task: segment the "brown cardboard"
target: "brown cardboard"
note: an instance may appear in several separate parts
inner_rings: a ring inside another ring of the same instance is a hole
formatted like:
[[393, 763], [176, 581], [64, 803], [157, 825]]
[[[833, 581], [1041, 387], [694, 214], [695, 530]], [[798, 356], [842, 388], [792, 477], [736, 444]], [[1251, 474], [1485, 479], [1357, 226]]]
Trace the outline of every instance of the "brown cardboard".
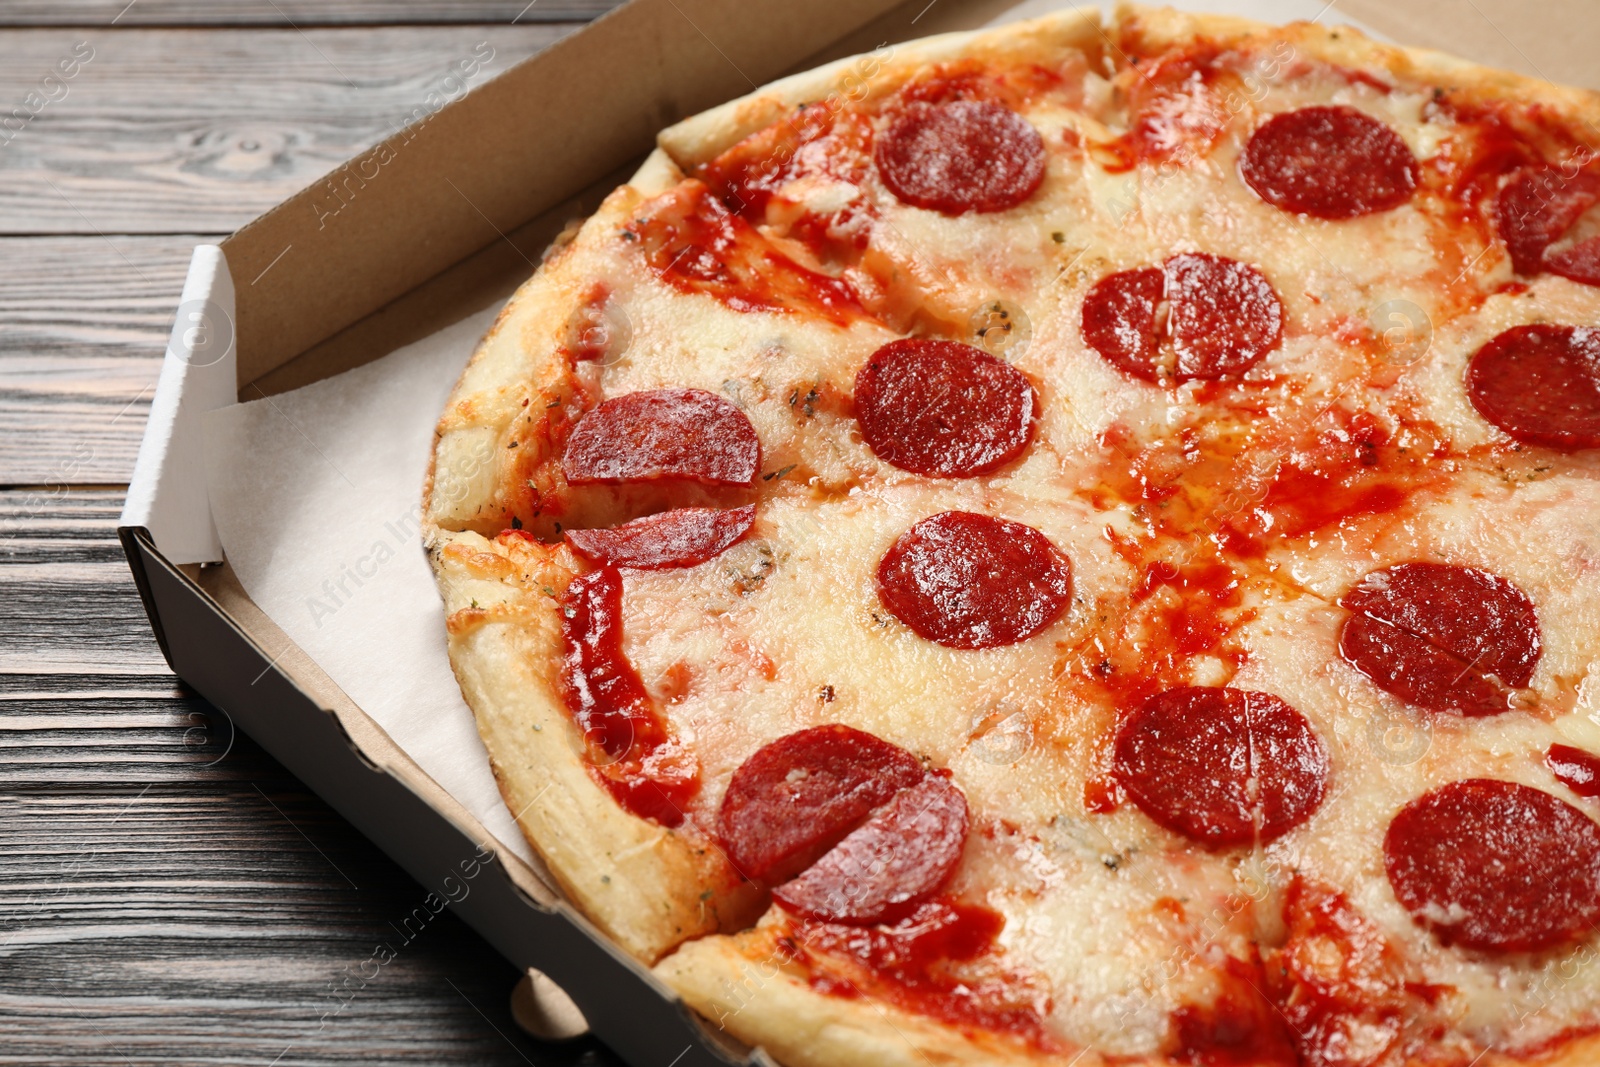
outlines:
[[1336, 0], [1333, 12], [1369, 26], [1403, 44], [1448, 52], [1473, 61], [1561, 84], [1600, 90], [1600, 68], [1594, 61], [1594, 45], [1600, 37], [1600, 6], [1589, 0], [1343, 0]]
[[412, 290], [250, 382], [241, 379], [241, 400], [286, 391], [342, 372], [425, 337], [484, 308], [504, 303], [515, 289], [532, 274], [543, 252], [563, 228], [593, 212], [606, 195], [633, 172], [633, 161], [502, 237], [492, 237], [486, 246], [445, 269]]
[[[304, 350], [381, 307], [649, 149], [657, 129], [762, 84], [890, 7], [892, 0], [813, 0], [805, 4], [715, 0], [634, 0], [370, 150], [229, 237], [222, 245], [240, 295], [236, 327], [240, 384], [252, 382]], [[329, 199], [328, 182], [349, 196]]]
[[[339, 373], [501, 300], [530, 274], [542, 248], [567, 222], [590, 211], [650, 147], [657, 128], [787, 72], [889, 42], [982, 24], [1012, 5], [1007, 0], [823, 0], [805, 4], [742, 0], [636, 0], [357, 158], [229, 238], [222, 246], [236, 287], [237, 380], [241, 390], [279, 392]], [[249, 600], [227, 565], [177, 568], [164, 560], [146, 531], [129, 527], [122, 539], [159, 641], [172, 667], [427, 884], [481, 838], [482, 829]], [[688, 1039], [679, 1067], [743, 1059], [744, 1053], [693, 1022], [641, 968], [612, 949], [564, 902], [548, 872], [510, 856], [497, 856], [495, 886], [461, 905], [462, 915], [521, 967], [537, 967], [569, 992], [595, 1031], [632, 1062], [667, 1062], [660, 1050]], [[1507, 0], [1340, 0], [1324, 19], [1354, 18], [1398, 40], [1561, 81], [1600, 87], [1600, 75], [1581, 54], [1600, 31], [1600, 7], [1573, 0], [1530, 6]]]

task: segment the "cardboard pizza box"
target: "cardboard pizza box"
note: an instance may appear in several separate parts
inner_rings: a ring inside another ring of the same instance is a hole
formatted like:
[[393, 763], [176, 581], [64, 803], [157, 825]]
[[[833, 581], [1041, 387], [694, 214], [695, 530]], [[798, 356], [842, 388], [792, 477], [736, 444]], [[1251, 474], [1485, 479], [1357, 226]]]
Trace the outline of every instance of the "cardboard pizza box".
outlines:
[[[635, 0], [501, 74], [352, 160], [220, 243], [196, 248], [118, 531], [158, 642], [173, 671], [221, 710], [519, 966], [537, 976], [523, 1005], [530, 1028], [551, 1037], [592, 1031], [630, 1063], [687, 1067], [752, 1059], [685, 1008], [641, 966], [614, 947], [565, 902], [548, 872], [494, 845], [480, 822], [430, 777], [251, 601], [224, 558], [208, 502], [201, 419], [209, 411], [319, 381], [385, 354], [503, 300], [531, 272], [524, 248], [540, 248], [572, 218], [590, 212], [650, 149], [658, 129], [796, 69], [926, 34], [979, 26], [1018, 6], [1014, 0], [814, 0]], [[1510, 0], [1339, 0], [1323, 17], [1358, 22], [1388, 37], [1558, 81], [1600, 87], [1584, 48], [1600, 31], [1600, 10], [1580, 0], [1525, 6]], [[1178, 7], [1231, 11], [1273, 21], [1305, 16], [1306, 2], [1183, 0]], [[1024, 6], [1041, 12], [1063, 4], [1032, 0]]]

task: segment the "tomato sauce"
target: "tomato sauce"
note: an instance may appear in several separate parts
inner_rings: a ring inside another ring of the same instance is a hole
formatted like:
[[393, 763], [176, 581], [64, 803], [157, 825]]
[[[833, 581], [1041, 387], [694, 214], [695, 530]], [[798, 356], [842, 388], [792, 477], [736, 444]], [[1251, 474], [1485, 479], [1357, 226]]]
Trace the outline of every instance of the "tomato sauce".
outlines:
[[668, 732], [666, 722], [647, 693], [639, 675], [623, 653], [621, 613], [622, 581], [616, 567], [605, 567], [573, 579], [560, 599], [563, 637], [562, 686], [567, 709], [582, 732], [591, 774], [630, 812], [669, 827], [682, 825], [686, 805], [698, 791], [700, 782], [697, 761]]
[[589, 288], [582, 302], [570, 317], [564, 346], [572, 363], [594, 362], [605, 358], [615, 341], [611, 329], [605, 319], [605, 308], [611, 294], [609, 286], [602, 283], [596, 283]]
[[[1379, 928], [1358, 912], [1343, 893], [1297, 875], [1286, 894], [1285, 909], [1288, 933], [1285, 945], [1269, 954], [1264, 988], [1282, 1011], [1302, 1061], [1334, 1067], [1356, 1067], [1393, 1058], [1400, 1063], [1425, 1050], [1438, 1055], [1438, 1062], [1463, 1067], [1473, 1057], [1442, 1045], [1448, 1026], [1435, 1006], [1452, 990], [1414, 980]], [[1360, 1050], [1350, 1045], [1353, 1034], [1364, 1036]]]
[[1223, 620], [1223, 611], [1240, 606], [1241, 576], [1234, 568], [1218, 560], [1204, 560], [1176, 566], [1164, 561], [1147, 565], [1142, 579], [1132, 595], [1133, 603], [1140, 603], [1161, 587], [1171, 588], [1178, 594], [1176, 604], [1167, 611], [1164, 628], [1175, 651], [1188, 657], [1212, 650], [1236, 624]]
[[730, 211], [701, 183], [692, 181], [649, 202], [645, 213], [623, 231], [624, 239], [639, 243], [652, 273], [683, 293], [706, 293], [739, 312], [805, 312], [844, 326], [867, 314], [846, 283], [801, 266], [785, 256], [741, 217]]
[[1206, 153], [1227, 128], [1231, 116], [1220, 92], [1219, 79], [1223, 73], [1215, 64], [1219, 51], [1214, 45], [1203, 44], [1193, 48], [1171, 52], [1141, 66], [1129, 85], [1127, 132], [1114, 139], [1094, 146], [1106, 171], [1120, 174], [1142, 164], [1165, 163], [1184, 165]]
[[[1015, 109], [1027, 102], [1042, 86], [1033, 87], [1033, 91], [1008, 84], [1008, 80], [974, 59], [936, 65], [931, 73], [906, 86], [899, 95], [902, 102], [942, 103], [957, 100], [977, 100], [995, 103]], [[1050, 77], [1051, 84], [1059, 84], [1059, 74]], [[1033, 67], [1034, 73], [1044, 74], [1043, 68]]]
[[1126, 798], [1116, 777], [1109, 773], [1094, 775], [1085, 782], [1083, 803], [1086, 810], [1095, 814], [1107, 814], [1117, 811], [1122, 805]]
[[[1444, 483], [1456, 468], [1429, 433], [1403, 423], [1398, 427], [1369, 413], [1333, 405], [1305, 426], [1284, 425], [1257, 383], [1208, 383], [1196, 393], [1206, 417], [1148, 445], [1117, 426], [1103, 435], [1104, 457], [1095, 480], [1079, 492], [1098, 509], [1128, 508], [1142, 528], [1132, 532], [1105, 531], [1112, 549], [1133, 569], [1135, 579], [1119, 609], [1112, 606], [1098, 631], [1102, 652], [1078, 652], [1061, 680], [1069, 699], [1127, 711], [1164, 689], [1193, 683], [1194, 662], [1205, 658], [1219, 674], [1208, 676], [1209, 684], [1225, 684], [1249, 657], [1234, 637], [1257, 616], [1244, 592], [1251, 583], [1274, 582], [1271, 553], [1278, 545], [1323, 535], [1326, 531], [1400, 520], [1415, 496]], [[1087, 810], [1100, 813], [1116, 809], [1115, 798], [1089, 783], [1084, 799]]]
[[1174, 1040], [1170, 1055], [1182, 1063], [1214, 1067], [1293, 1067], [1300, 1062], [1278, 1009], [1262, 993], [1267, 984], [1260, 960], [1247, 961], [1224, 955], [1221, 966], [1213, 969], [1220, 992], [1209, 1005], [1182, 1005], [1171, 1014]]
[[1044, 1005], [1029, 997], [1030, 989], [1013, 974], [961, 966], [994, 957], [1005, 918], [991, 908], [946, 897], [927, 902], [897, 924], [862, 927], [828, 923], [797, 923], [791, 937], [811, 987], [827, 994], [852, 998], [864, 996], [880, 997], [907, 1010], [928, 1015], [955, 1026], [1011, 1035], [1041, 1050], [1055, 1051], [1060, 1045], [1043, 1024]]
[[1443, 140], [1438, 154], [1428, 160], [1424, 172], [1424, 183], [1441, 197], [1446, 208], [1455, 208], [1450, 217], [1452, 224], [1481, 226], [1486, 221], [1479, 207], [1495, 195], [1501, 176], [1538, 160], [1538, 152], [1514, 128], [1501, 109], [1455, 103], [1443, 95], [1428, 105], [1424, 112], [1429, 121], [1450, 123], [1455, 128], [1452, 136]]
[[754, 225], [775, 224], [785, 237], [802, 243], [818, 263], [852, 262], [866, 246], [870, 237], [872, 214], [865, 197], [858, 196], [825, 215], [811, 213], [781, 195], [784, 189], [799, 178], [824, 179], [859, 186], [871, 165], [872, 129], [865, 116], [825, 101], [800, 108], [785, 119], [746, 138], [695, 172], [729, 210]]
[[[1431, 428], [1420, 423], [1393, 429], [1373, 414], [1332, 405], [1304, 430], [1273, 431], [1271, 422], [1277, 415], [1230, 411], [1226, 401], [1219, 401], [1203, 429], [1179, 431], [1178, 439], [1135, 445], [1122, 430], [1107, 435], [1112, 452], [1102, 466], [1100, 479], [1083, 492], [1099, 508], [1117, 500], [1132, 505], [1156, 538], [1192, 543], [1208, 541], [1230, 559], [1245, 560], [1261, 557], [1274, 543], [1297, 539], [1366, 518], [1397, 513], [1418, 493], [1441, 484], [1456, 469]], [[1246, 454], [1257, 458], [1252, 466], [1240, 462]], [[1264, 433], [1250, 426], [1254, 420], [1264, 424]]]

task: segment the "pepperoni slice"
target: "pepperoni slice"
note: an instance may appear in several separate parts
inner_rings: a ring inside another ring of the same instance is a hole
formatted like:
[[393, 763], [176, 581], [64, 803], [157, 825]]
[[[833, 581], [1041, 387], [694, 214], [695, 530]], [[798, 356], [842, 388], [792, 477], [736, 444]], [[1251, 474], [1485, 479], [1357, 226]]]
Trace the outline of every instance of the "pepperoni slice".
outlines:
[[1560, 251], [1547, 251], [1544, 257], [1544, 266], [1551, 272], [1584, 284], [1600, 287], [1600, 236], [1588, 238]]
[[751, 486], [761, 463], [758, 438], [748, 418], [727, 399], [705, 390], [680, 388], [635, 392], [607, 400], [582, 416], [573, 428], [563, 459], [563, 472], [571, 485], [684, 477], [705, 483]]
[[1158, 322], [1157, 310], [1165, 295], [1165, 277], [1162, 269], [1147, 267], [1112, 274], [1100, 280], [1086, 295], [1081, 313], [1081, 330], [1085, 341], [1110, 363], [1126, 373], [1148, 381], [1161, 380], [1162, 323]]
[[1528, 167], [1514, 174], [1495, 199], [1494, 220], [1497, 231], [1506, 244], [1515, 272], [1531, 276], [1548, 269], [1591, 285], [1600, 284], [1600, 276], [1591, 269], [1600, 254], [1600, 240], [1592, 238], [1560, 253], [1547, 257], [1547, 252], [1600, 197], [1600, 175], [1582, 172], [1571, 176], [1552, 166]]
[[1470, 661], [1464, 661], [1432, 644], [1427, 638], [1414, 635], [1387, 622], [1358, 613], [1347, 620], [1341, 632], [1339, 648], [1342, 657], [1382, 689], [1415, 706], [1436, 712], [1449, 712], [1471, 717], [1496, 715], [1512, 709], [1507, 692], [1468, 666]]
[[699, 773], [695, 760], [676, 744], [649, 698], [641, 679], [622, 651], [622, 579], [616, 568], [606, 567], [572, 579], [560, 600], [563, 646], [561, 685], [565, 702], [590, 751], [590, 771], [627, 810], [673, 828], [683, 823], [683, 808], [699, 789]]
[[1072, 587], [1070, 563], [1041, 532], [1027, 525], [971, 512], [947, 511], [917, 522], [893, 544], [881, 561], [877, 573], [878, 594], [885, 607], [920, 636], [951, 648], [978, 649], [1010, 645], [1037, 634], [1061, 616], [1070, 600]]
[[1521, 442], [1567, 451], [1600, 447], [1600, 329], [1553, 324], [1529, 324], [1505, 330], [1474, 353], [1466, 372], [1467, 394], [1474, 408], [1489, 422]]
[[814, 863], [896, 793], [922, 780], [926, 771], [911, 753], [865, 732], [836, 724], [801, 730], [766, 745], [744, 762], [733, 775], [720, 808], [718, 830], [724, 849], [737, 870], [752, 880], [769, 885], [780, 884]]
[[1476, 716], [1499, 714], [1510, 709], [1508, 689], [1528, 686], [1541, 653], [1540, 626], [1531, 600], [1511, 582], [1484, 570], [1430, 562], [1411, 562], [1372, 572], [1339, 602], [1352, 613], [1340, 633], [1340, 652], [1344, 659], [1384, 690], [1426, 710]]
[[1324, 797], [1329, 765], [1326, 750], [1301, 712], [1271, 694], [1230, 688], [1182, 687], [1161, 692], [1143, 702], [1119, 727], [1114, 744], [1113, 773], [1136, 805], [1155, 822], [1212, 849], [1271, 840], [1306, 821]]
[[565, 532], [566, 539], [575, 551], [595, 563], [646, 569], [663, 569], [692, 566], [706, 561], [721, 553], [747, 533], [753, 522], [756, 507], [749, 505], [734, 509], [682, 508], [636, 519], [610, 529], [572, 529]]
[[1180, 380], [1238, 375], [1280, 344], [1282, 329], [1282, 305], [1274, 289], [1255, 267], [1223, 257], [1200, 253], [1188, 253], [1172, 256], [1164, 263], [1165, 295], [1170, 304], [1168, 327], [1176, 354], [1176, 376]]
[[1038, 395], [1027, 378], [1010, 365], [977, 348], [948, 340], [902, 339], [886, 343], [875, 352], [856, 375], [853, 400], [863, 436], [876, 455], [895, 466], [914, 473], [943, 477], [965, 477], [989, 472], [1018, 457], [1030, 442], [1039, 410]]
[[1404, 140], [1387, 125], [1349, 106], [1315, 106], [1275, 115], [1255, 130], [1241, 155], [1240, 176], [1264, 201], [1283, 210], [1332, 220], [1346, 219], [1393, 209], [1409, 200], [1418, 181], [1418, 163]]
[[1600, 797], [1600, 758], [1579, 748], [1557, 743], [1548, 747], [1545, 762], [1557, 779], [1578, 795], [1587, 798]]
[[1385, 871], [1398, 901], [1444, 943], [1502, 952], [1539, 950], [1586, 937], [1600, 918], [1600, 827], [1576, 808], [1547, 793], [1519, 784], [1485, 778], [1455, 781], [1410, 802], [1394, 817], [1384, 838]]
[[1110, 363], [1129, 374], [1153, 383], [1238, 376], [1280, 345], [1283, 325], [1283, 307], [1273, 287], [1255, 267], [1224, 257], [1201, 253], [1183, 253], [1168, 258], [1161, 269], [1150, 267], [1116, 273], [1101, 280], [1087, 293], [1081, 313], [1081, 327], [1085, 341]]
[[954, 100], [941, 103], [913, 102], [906, 105], [877, 137], [873, 157], [886, 187], [903, 203], [948, 214], [1003, 211], [1025, 202], [1041, 184], [1045, 170], [1046, 153], [1040, 135], [1023, 117], [996, 103], [968, 100]]
[[810, 919], [861, 925], [897, 921], [946, 885], [961, 860], [969, 824], [968, 806], [963, 793], [942, 775], [930, 774], [917, 784], [904, 789], [797, 878], [775, 889], [774, 898], [787, 909]]

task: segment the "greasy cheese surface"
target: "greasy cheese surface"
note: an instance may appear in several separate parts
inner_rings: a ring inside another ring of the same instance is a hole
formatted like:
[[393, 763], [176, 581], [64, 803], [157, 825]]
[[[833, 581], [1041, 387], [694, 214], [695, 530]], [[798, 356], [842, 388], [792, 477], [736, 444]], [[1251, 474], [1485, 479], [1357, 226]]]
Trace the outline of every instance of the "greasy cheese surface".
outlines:
[[[758, 503], [752, 533], [720, 556], [688, 569], [624, 573], [624, 652], [699, 763], [703, 783], [682, 833], [707, 840], [730, 774], [760, 746], [803, 727], [837, 721], [874, 733], [951, 772], [974, 813], [967, 853], [950, 891], [1003, 914], [999, 953], [972, 972], [1014, 975], [1067, 1062], [1078, 1048], [1116, 1056], [1182, 1056], [1178, 1019], [1219, 1017], [1286, 944], [1285, 901], [1295, 880], [1344, 896], [1402, 981], [1434, 992], [1406, 1002], [1401, 1037], [1370, 1019], [1347, 1019], [1344, 1063], [1403, 1062], [1405, 1033], [1424, 1034], [1439, 1062], [1467, 1064], [1487, 1048], [1517, 1054], [1600, 1019], [1600, 965], [1591, 946], [1529, 959], [1443, 947], [1399, 906], [1383, 873], [1382, 835], [1399, 807], [1439, 784], [1478, 775], [1526, 783], [1600, 815], [1554, 779], [1541, 760], [1552, 741], [1600, 748], [1600, 489], [1594, 456], [1516, 446], [1473, 411], [1461, 382], [1467, 358], [1501, 329], [1536, 321], [1600, 325], [1600, 291], [1550, 276], [1516, 284], [1481, 204], [1452, 199], [1447, 179], [1478, 133], [1453, 117], [1431, 80], [1354, 76], [1282, 35], [1224, 49], [1194, 45], [1189, 69], [1145, 46], [1134, 19], [1102, 53], [1054, 55], [1049, 78], [1032, 69], [906, 68], [842, 111], [834, 126], [880, 126], [902, 83], [985, 78], [1042, 134], [1049, 160], [1039, 192], [1012, 211], [952, 217], [899, 204], [861, 154], [792, 170], [737, 240], [851, 285], [863, 305], [842, 315], [743, 307], [674, 277], [646, 254], [661, 202], [621, 189], [551, 269], [614, 324], [609, 348], [534, 394], [534, 406], [577, 408], [641, 389], [690, 386], [722, 393], [747, 413], [762, 443], [762, 474], [752, 491], [577, 490], [542, 472], [559, 461], [559, 430], [529, 425], [525, 391], [503, 390], [446, 420], [446, 449], [479, 450], [495, 488], [492, 507], [475, 488], [441, 525], [491, 534], [511, 522], [553, 539], [559, 524], [606, 525], [670, 505]], [[1091, 808], [1120, 710], [1148, 693], [1179, 684], [1230, 685], [1274, 694], [1304, 713], [1330, 752], [1328, 795], [1309, 821], [1266, 847], [1211, 852], [1159, 827], [1129, 803]], [[1486, 720], [1431, 716], [1378, 689], [1339, 656], [1340, 598], [1370, 570], [1419, 558], [1485, 568], [1515, 582], [1536, 604], [1544, 650], [1524, 707]], [[1043, 407], [1034, 442], [1020, 460], [990, 476], [938, 482], [877, 460], [849, 415], [851, 380], [879, 344], [912, 333], [985, 343], [973, 330], [999, 301], [1014, 331], [994, 347], [1035, 383]], [[873, 576], [885, 549], [915, 521], [954, 508], [1032, 524], [1072, 560], [1074, 600], [1061, 620], [1016, 646], [960, 652], [921, 639], [879, 604]], [[1162, 388], [1120, 374], [1080, 337], [1083, 296], [1102, 277], [1192, 250], [1252, 263], [1276, 289], [1286, 312], [1282, 344], [1238, 381]], [[1425, 173], [1415, 197], [1392, 211], [1337, 222], [1292, 215], [1265, 204], [1238, 177], [1239, 151], [1267, 115], [1328, 103], [1355, 107], [1399, 133]], [[535, 368], [556, 365], [569, 337], [560, 324], [523, 339]], [[1127, 131], [1154, 113], [1164, 150], [1127, 160]], [[1344, 944], [1290, 946], [1336, 973]]]

